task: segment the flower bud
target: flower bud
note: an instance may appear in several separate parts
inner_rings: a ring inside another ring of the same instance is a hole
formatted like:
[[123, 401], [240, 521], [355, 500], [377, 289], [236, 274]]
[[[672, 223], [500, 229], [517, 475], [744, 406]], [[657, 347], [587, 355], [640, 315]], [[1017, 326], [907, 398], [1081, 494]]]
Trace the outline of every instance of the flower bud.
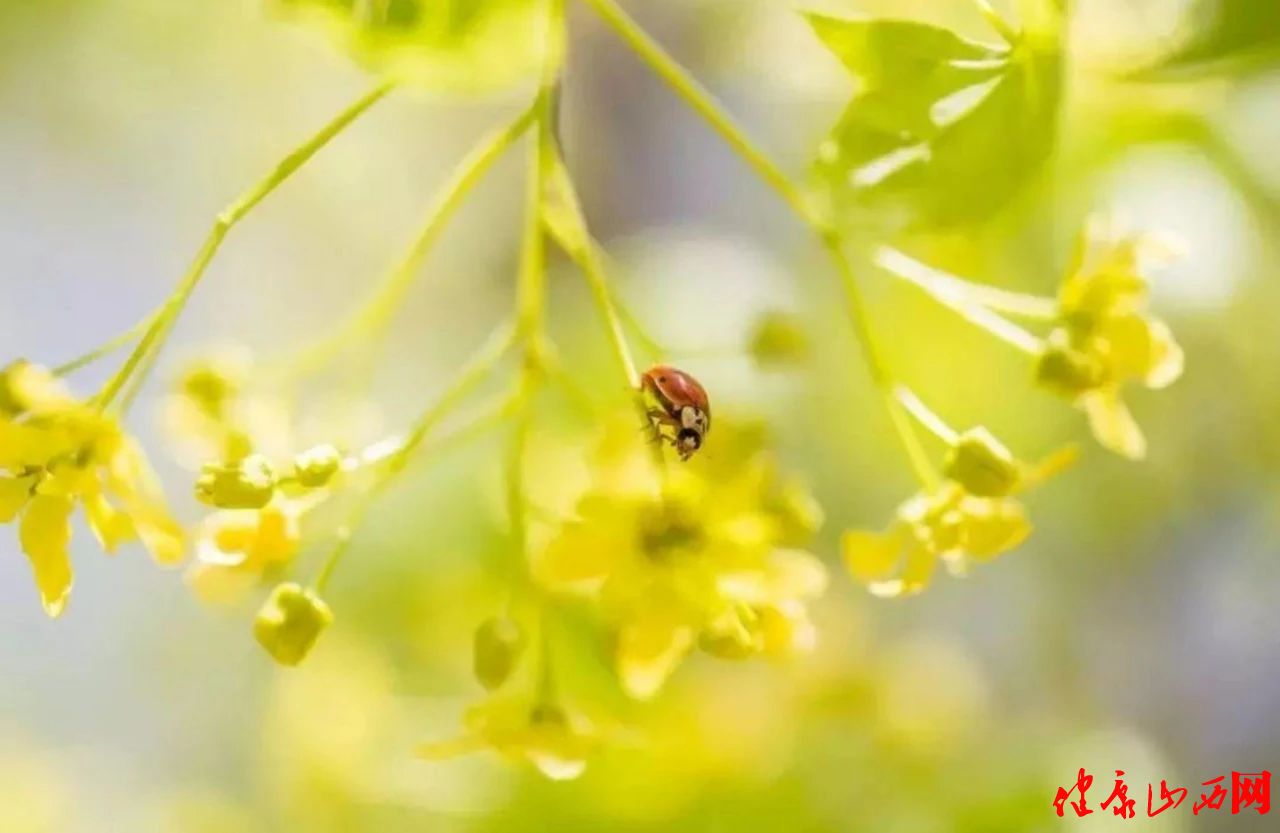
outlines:
[[179, 380], [178, 387], [182, 395], [195, 405], [201, 412], [212, 419], [221, 420], [226, 417], [229, 407], [240, 394], [244, 372], [239, 359], [222, 356], [214, 356], [202, 360], [189, 367]]
[[1096, 358], [1069, 345], [1065, 332], [1056, 331], [1036, 361], [1035, 376], [1037, 383], [1061, 395], [1072, 398], [1098, 387], [1104, 383], [1106, 375], [1106, 367]]
[[1018, 485], [1020, 478], [1020, 467], [1010, 451], [984, 427], [977, 427], [961, 434], [950, 449], [944, 464], [944, 475], [960, 484], [968, 493], [981, 497], [1000, 497], [1009, 495]]
[[296, 666], [306, 657], [325, 628], [332, 623], [333, 617], [328, 605], [315, 593], [294, 583], [284, 583], [276, 587], [257, 615], [254, 626], [255, 639], [278, 663], [289, 666]]
[[476, 679], [488, 690], [492, 691], [502, 686], [510, 677], [523, 655], [526, 645], [525, 633], [518, 623], [507, 617], [493, 617], [481, 624], [475, 632], [473, 647], [473, 668]]
[[343, 461], [343, 455], [334, 445], [321, 445], [299, 454], [294, 461], [295, 475], [299, 484], [307, 488], [321, 488], [327, 485], [340, 469]]
[[757, 320], [751, 333], [748, 345], [749, 353], [759, 366], [766, 368], [779, 368], [803, 362], [809, 355], [809, 341], [797, 317], [786, 312], [771, 311], [765, 313]]
[[224, 464], [206, 464], [196, 484], [196, 496], [201, 502], [223, 509], [261, 509], [272, 501], [277, 483], [277, 477], [269, 461], [260, 455], [251, 455], [236, 463]]

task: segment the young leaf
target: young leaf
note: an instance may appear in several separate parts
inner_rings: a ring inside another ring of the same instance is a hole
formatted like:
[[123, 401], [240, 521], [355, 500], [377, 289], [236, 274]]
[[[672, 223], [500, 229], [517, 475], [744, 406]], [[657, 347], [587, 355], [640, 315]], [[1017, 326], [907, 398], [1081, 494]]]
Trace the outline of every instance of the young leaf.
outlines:
[[272, 7], [286, 17], [321, 29], [360, 63], [395, 80], [447, 91], [479, 91], [506, 86], [535, 75], [542, 60], [542, 36], [546, 23], [545, 5], [537, 0], [269, 0]]
[[892, 224], [953, 225], [982, 219], [1007, 202], [1045, 159], [1052, 147], [1060, 84], [1061, 56], [1056, 39], [1025, 39], [1013, 47], [981, 44], [929, 24], [887, 19], [845, 19], [810, 12], [806, 17], [819, 38], [859, 80], [859, 88], [845, 113], [820, 150], [815, 172], [837, 216], [854, 221], [871, 212]]

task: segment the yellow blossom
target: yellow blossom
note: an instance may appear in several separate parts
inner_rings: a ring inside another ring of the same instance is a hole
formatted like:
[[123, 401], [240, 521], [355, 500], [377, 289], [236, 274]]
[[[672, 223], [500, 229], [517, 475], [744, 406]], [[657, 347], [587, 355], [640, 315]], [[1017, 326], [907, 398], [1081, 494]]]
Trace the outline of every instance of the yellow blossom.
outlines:
[[106, 552], [113, 553], [121, 544], [138, 539], [161, 565], [180, 562], [185, 550], [184, 533], [168, 513], [157, 478], [139, 446], [126, 434], [116, 420], [90, 402], [78, 401], [50, 371], [28, 362], [16, 362], [0, 373], [0, 523], [18, 522], [20, 544], [30, 560], [44, 607], [51, 617], [63, 612], [74, 575], [69, 558], [72, 514], [77, 506], [83, 507], [88, 526]]
[[885, 597], [912, 596], [927, 587], [940, 558], [955, 574], [964, 574], [972, 561], [988, 561], [1019, 546], [1031, 532], [1031, 525], [1020, 502], [1012, 498], [985, 498], [971, 495], [954, 482], [947, 482], [938, 492], [917, 494], [900, 506], [894, 521], [884, 533], [852, 529], [843, 535], [842, 548], [846, 563], [855, 578], [865, 583], [873, 594]]
[[569, 712], [557, 704], [525, 696], [505, 695], [493, 697], [470, 708], [464, 718], [465, 732], [460, 738], [419, 745], [418, 756], [430, 760], [444, 760], [489, 748], [511, 759], [531, 765], [552, 780], [573, 780], [584, 772], [589, 759], [600, 743], [599, 733], [583, 715]]
[[1033, 529], [1016, 495], [1074, 464], [1077, 449], [1067, 446], [1033, 466], [1020, 461], [987, 429], [979, 427], [952, 436], [944, 470], [947, 479], [936, 490], [918, 493], [899, 506], [893, 521], [884, 531], [852, 530], [845, 532], [842, 539], [843, 558], [852, 575], [878, 596], [895, 597], [916, 594], [927, 586], [940, 559], [954, 575], [964, 575], [973, 562], [986, 562], [1021, 545]]
[[779, 485], [772, 458], [764, 451], [760, 437], [722, 424], [717, 455], [658, 473], [641, 461], [651, 460], [631, 429], [622, 443], [610, 437], [595, 458], [595, 483], [578, 502], [573, 518], [561, 527], [535, 561], [535, 576], [550, 589], [584, 592], [597, 598], [615, 630], [615, 666], [623, 687], [633, 698], [649, 699], [696, 644], [723, 658], [787, 653], [813, 642], [803, 604], [825, 590], [826, 572], [815, 556], [795, 547], [814, 530], [802, 528], [812, 507], [796, 499], [794, 484]]
[[222, 510], [209, 515], [196, 530], [195, 560], [186, 577], [198, 596], [209, 602], [228, 603], [237, 601], [264, 579], [293, 560], [302, 542], [301, 518], [314, 504], [312, 500], [287, 498], [278, 494], [269, 504], [259, 509]]
[[1087, 414], [1093, 434], [1105, 448], [1135, 460], [1146, 455], [1144, 435], [1121, 398], [1123, 387], [1134, 381], [1153, 389], [1168, 386], [1182, 374], [1184, 356], [1167, 325], [1147, 313], [1148, 283], [1144, 273], [1150, 264], [1169, 253], [1150, 237], [1125, 234], [1096, 221], [1087, 227], [1078, 246], [1076, 258], [1058, 295], [1058, 322], [1036, 363], [1037, 382], [1072, 401]]

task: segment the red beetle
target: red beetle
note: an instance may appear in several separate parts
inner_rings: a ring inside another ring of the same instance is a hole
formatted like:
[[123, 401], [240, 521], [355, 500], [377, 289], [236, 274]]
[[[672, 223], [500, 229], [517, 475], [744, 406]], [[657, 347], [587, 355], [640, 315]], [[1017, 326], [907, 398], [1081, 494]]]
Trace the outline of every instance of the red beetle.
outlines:
[[[641, 375], [640, 386], [642, 391], [652, 397], [657, 406], [647, 411], [657, 437], [668, 439], [678, 452], [682, 460], [687, 460], [702, 446], [705, 436], [710, 431], [711, 417], [708, 395], [700, 383], [686, 372], [667, 365], [655, 365]], [[667, 438], [662, 432], [663, 425], [672, 428], [673, 435]]]

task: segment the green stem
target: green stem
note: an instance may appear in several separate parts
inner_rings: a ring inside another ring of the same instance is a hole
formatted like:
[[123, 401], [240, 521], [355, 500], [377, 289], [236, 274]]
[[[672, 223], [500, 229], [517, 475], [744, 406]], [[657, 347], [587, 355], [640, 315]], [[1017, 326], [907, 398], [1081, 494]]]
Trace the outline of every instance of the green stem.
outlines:
[[140, 338], [152, 325], [158, 313], [154, 312], [128, 330], [119, 334], [93, 350], [79, 357], [52, 369], [52, 373], [56, 376], [66, 376], [101, 359], [124, 346]]
[[894, 394], [896, 384], [887, 369], [873, 334], [866, 302], [840, 238], [836, 233], [823, 236], [824, 244], [836, 265], [838, 274], [845, 291], [848, 312], [863, 348], [866, 364], [896, 433], [907, 455], [911, 468], [920, 482], [928, 491], [933, 491], [940, 485], [940, 479], [901, 405]]
[[524, 134], [534, 122], [537, 112], [536, 105], [528, 107], [509, 124], [486, 135], [459, 164], [434, 200], [420, 231], [403, 257], [361, 309], [356, 311], [335, 334], [322, 340], [285, 364], [293, 373], [305, 376], [325, 365], [347, 345], [364, 335], [379, 331], [393, 315], [418, 276], [423, 262], [458, 209], [491, 168]]
[[953, 310], [966, 320], [1021, 351], [1033, 356], [1039, 355], [1043, 350], [1043, 341], [1039, 338], [988, 308], [977, 303], [967, 296], [969, 284], [940, 281], [934, 271], [893, 249], [881, 248], [874, 256], [875, 263], [889, 273], [918, 287], [939, 303]]
[[418, 419], [404, 441], [386, 460], [385, 469], [369, 489], [360, 498], [348, 519], [345, 532], [326, 559], [313, 584], [317, 592], [323, 592], [336, 568], [349, 549], [351, 538], [350, 531], [357, 527], [372, 504], [404, 469], [433, 429], [483, 382], [497, 364], [515, 343], [516, 329], [507, 323], [498, 327], [438, 398]]
[[766, 183], [791, 205], [794, 210], [810, 224], [825, 227], [802, 191], [748, 138], [746, 133], [703, 86], [613, 0], [584, 0], [628, 45], [631, 49], [710, 125], [733, 150], [745, 160]]
[[908, 387], [900, 385], [895, 388], [895, 395], [897, 399], [912, 417], [927, 430], [943, 442], [949, 445], [955, 444], [959, 435], [950, 425], [931, 409]]
[[191, 266], [120, 370], [112, 377], [96, 397], [97, 406], [104, 409], [110, 405], [142, 363], [163, 345], [190, 297], [200, 282], [229, 232], [260, 203], [286, 181], [321, 149], [390, 92], [393, 85], [383, 84], [360, 98], [277, 164], [271, 173], [220, 213]]
[[988, 0], [973, 0], [976, 7], [986, 21], [1010, 47], [1016, 46], [1021, 39], [1021, 33], [1015, 28], [998, 13]]
[[862, 292], [844, 249], [841, 236], [828, 219], [816, 210], [798, 186], [748, 137], [746, 133], [703, 86], [655, 41], [613, 0], [584, 0], [678, 96], [688, 104], [792, 209], [818, 236], [837, 269], [846, 298], [853, 327], [862, 347], [870, 373], [915, 474], [926, 488], [933, 489], [939, 481], [908, 418], [893, 394], [893, 381], [887, 370], [870, 322]]

